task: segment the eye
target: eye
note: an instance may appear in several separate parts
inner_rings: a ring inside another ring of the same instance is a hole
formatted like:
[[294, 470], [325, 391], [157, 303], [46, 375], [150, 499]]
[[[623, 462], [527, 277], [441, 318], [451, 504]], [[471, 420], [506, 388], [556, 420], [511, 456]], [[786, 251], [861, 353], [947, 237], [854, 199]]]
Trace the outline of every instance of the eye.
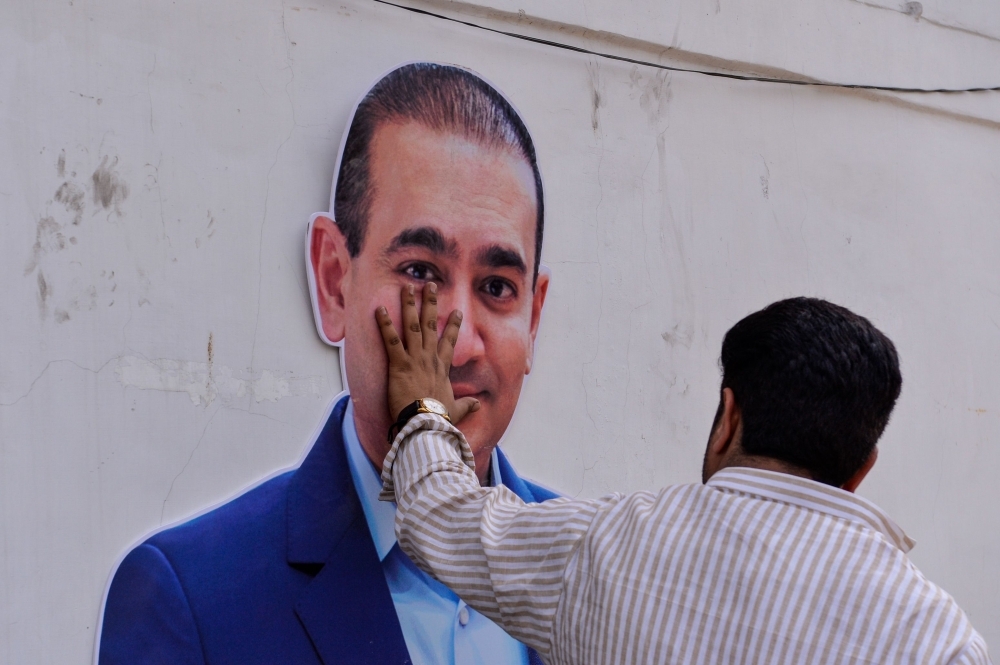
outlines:
[[516, 289], [508, 280], [496, 277], [491, 277], [484, 282], [481, 288], [484, 292], [494, 299], [503, 300], [511, 299], [517, 295]]
[[403, 267], [400, 272], [414, 280], [421, 281], [440, 281], [440, 277], [431, 266], [423, 263], [412, 263]]

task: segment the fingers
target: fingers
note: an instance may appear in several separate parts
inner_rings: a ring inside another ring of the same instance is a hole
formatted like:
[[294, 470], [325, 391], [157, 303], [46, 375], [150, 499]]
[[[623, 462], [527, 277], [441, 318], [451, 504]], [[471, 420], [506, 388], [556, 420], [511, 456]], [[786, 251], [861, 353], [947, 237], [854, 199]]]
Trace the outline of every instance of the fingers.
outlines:
[[434, 352], [438, 341], [437, 330], [437, 285], [433, 282], [429, 282], [424, 285], [422, 292], [423, 301], [420, 316], [423, 333], [423, 346], [426, 351]]
[[479, 410], [480, 406], [480, 401], [472, 397], [463, 397], [455, 401], [454, 406], [449, 412], [449, 416], [453, 424], [457, 424], [463, 420], [469, 414]]
[[402, 315], [403, 337], [406, 345], [406, 349], [412, 356], [422, 345], [422, 341], [421, 326], [416, 309], [415, 298], [415, 290], [413, 284], [406, 284], [401, 291], [401, 305]]
[[390, 364], [396, 364], [405, 359], [405, 353], [402, 343], [386, 310], [385, 307], [379, 307], [376, 311], [376, 318], [390, 362]]
[[457, 343], [459, 331], [463, 316], [461, 311], [455, 310], [450, 315], [437, 347], [439, 359], [443, 362], [446, 370], [450, 369], [455, 347]]

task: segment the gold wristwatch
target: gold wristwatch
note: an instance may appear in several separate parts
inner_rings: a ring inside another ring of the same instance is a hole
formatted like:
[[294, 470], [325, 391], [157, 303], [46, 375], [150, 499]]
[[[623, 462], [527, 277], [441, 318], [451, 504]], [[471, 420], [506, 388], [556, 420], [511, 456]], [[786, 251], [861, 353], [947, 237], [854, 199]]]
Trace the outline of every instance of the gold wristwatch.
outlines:
[[406, 424], [410, 419], [421, 413], [431, 413], [442, 417], [451, 422], [447, 409], [441, 402], [432, 398], [422, 398], [416, 400], [402, 409], [395, 423], [389, 428], [388, 439], [391, 444], [396, 435]]

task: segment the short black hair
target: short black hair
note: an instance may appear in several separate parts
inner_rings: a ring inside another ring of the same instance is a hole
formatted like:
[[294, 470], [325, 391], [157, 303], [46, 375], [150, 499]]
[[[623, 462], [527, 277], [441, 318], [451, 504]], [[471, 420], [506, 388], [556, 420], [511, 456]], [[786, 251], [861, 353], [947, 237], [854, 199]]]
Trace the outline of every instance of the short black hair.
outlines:
[[431, 63], [413, 63], [395, 69], [378, 81], [359, 103], [346, 139], [337, 180], [333, 212], [338, 226], [345, 237], [348, 251], [353, 258], [360, 253], [366, 236], [368, 216], [372, 202], [373, 188], [370, 178], [370, 147], [376, 131], [384, 123], [395, 121], [414, 121], [435, 130], [452, 132], [481, 145], [508, 150], [524, 158], [532, 170], [535, 184], [536, 204], [534, 279], [537, 280], [543, 238], [544, 212], [542, 183], [532, 139], [523, 121], [502, 94], [472, 72], [458, 67]]
[[840, 487], [867, 461], [888, 422], [902, 386], [897, 352], [892, 342], [867, 319], [822, 299], [800, 297], [779, 301], [742, 319], [726, 333], [721, 349], [722, 387], [732, 389], [743, 423], [741, 446], [746, 454], [769, 457], [806, 469], [816, 481]]

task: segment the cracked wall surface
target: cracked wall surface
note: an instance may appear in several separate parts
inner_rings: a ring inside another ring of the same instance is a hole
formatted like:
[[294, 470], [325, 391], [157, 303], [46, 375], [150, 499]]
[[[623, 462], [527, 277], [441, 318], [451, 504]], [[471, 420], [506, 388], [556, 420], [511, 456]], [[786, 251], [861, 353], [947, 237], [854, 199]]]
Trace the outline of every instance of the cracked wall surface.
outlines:
[[[326, 209], [337, 150], [352, 104], [380, 73], [405, 60], [436, 60], [470, 66], [498, 85], [521, 110], [534, 136], [546, 188], [546, 232], [542, 258], [553, 274], [532, 371], [504, 446], [522, 474], [576, 497], [696, 481], [718, 391], [718, 352], [724, 330], [740, 317], [778, 298], [800, 294], [826, 297], [868, 316], [895, 340], [902, 356], [904, 391], [863, 494], [881, 504], [919, 542], [912, 559], [956, 597], [991, 644], [1000, 645], [1000, 531], [990, 528], [1000, 463], [1000, 270], [1000, 94], [915, 97], [742, 82], [659, 70], [511, 39], [365, 0], [148, 3], [42, 1], [0, 4], [0, 341], [0, 663], [90, 663], [101, 597], [115, 559], [146, 532], [203, 510], [297, 460], [341, 382], [338, 353], [320, 342], [313, 326], [302, 253], [308, 215]], [[883, 2], [564, 2], [479, 5], [436, 0], [418, 5], [516, 31], [654, 58], [842, 80], [861, 75], [892, 84], [997, 84], [995, 11], [985, 2], [958, 8], [923, 1], [920, 12]]]

